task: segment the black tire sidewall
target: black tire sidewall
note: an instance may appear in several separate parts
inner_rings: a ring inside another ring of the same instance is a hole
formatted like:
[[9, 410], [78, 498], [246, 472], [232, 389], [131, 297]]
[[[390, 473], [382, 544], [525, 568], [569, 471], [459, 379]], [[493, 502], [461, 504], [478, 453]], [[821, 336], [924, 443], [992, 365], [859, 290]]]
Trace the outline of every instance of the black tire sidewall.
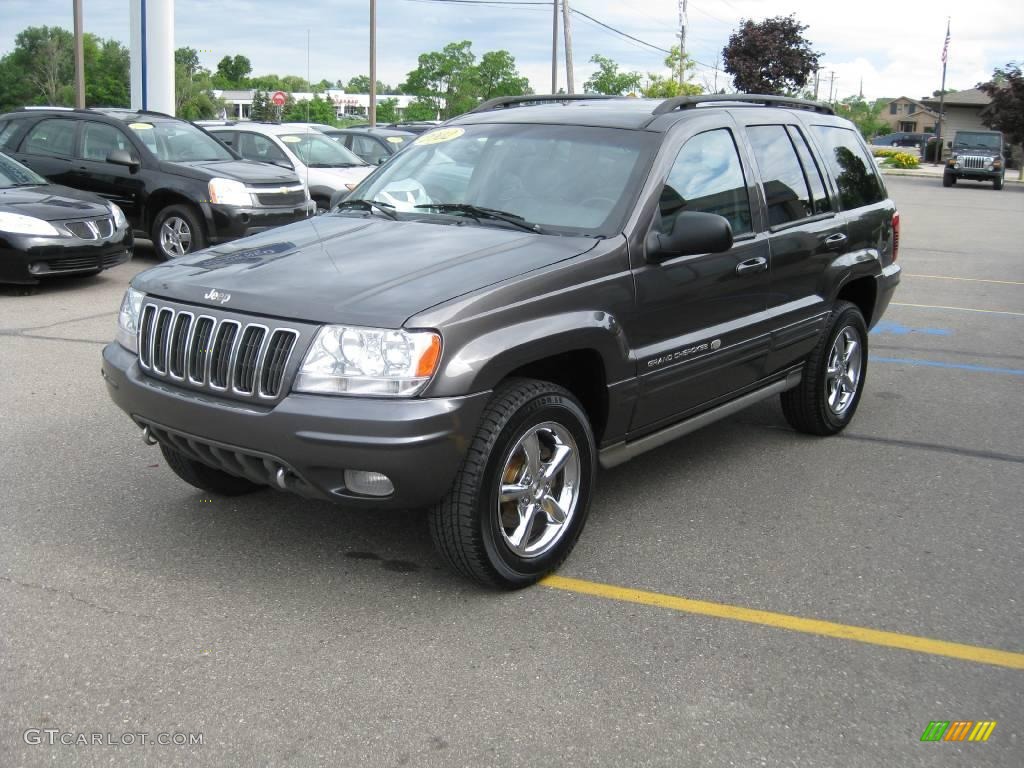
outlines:
[[[848, 306], [836, 316], [830, 329], [821, 358], [818, 362], [819, 368], [815, 377], [815, 384], [818, 388], [815, 399], [818, 405], [820, 415], [836, 432], [846, 427], [852, 419], [860, 403], [867, 379], [868, 367], [868, 337], [866, 324], [860, 311], [855, 306]], [[832, 347], [841, 331], [849, 326], [859, 333], [862, 352], [861, 372], [853, 402], [842, 414], [835, 414], [829, 406], [824, 388], [829, 357]]]
[[160, 230], [165, 220], [171, 216], [176, 215], [186, 220], [192, 232], [192, 247], [184, 256], [188, 256], [205, 247], [206, 240], [200, 217], [196, 211], [189, 206], [181, 204], [174, 204], [161, 209], [155, 217], [151, 233], [154, 250], [158, 258], [164, 261], [172, 261], [176, 258], [184, 258], [180, 256], [175, 256], [164, 251], [160, 234]]
[[[523, 404], [504, 425], [488, 456], [477, 500], [477, 519], [484, 548], [491, 565], [504, 583], [527, 585], [558, 566], [572, 549], [583, 530], [588, 514], [596, 477], [596, 447], [586, 414], [573, 399], [557, 393], [544, 393]], [[576, 442], [580, 461], [580, 486], [577, 504], [569, 529], [555, 547], [540, 557], [525, 559], [514, 554], [505, 543], [498, 522], [495, 504], [504, 463], [515, 442], [527, 428], [547, 421], [556, 422], [569, 430]]]

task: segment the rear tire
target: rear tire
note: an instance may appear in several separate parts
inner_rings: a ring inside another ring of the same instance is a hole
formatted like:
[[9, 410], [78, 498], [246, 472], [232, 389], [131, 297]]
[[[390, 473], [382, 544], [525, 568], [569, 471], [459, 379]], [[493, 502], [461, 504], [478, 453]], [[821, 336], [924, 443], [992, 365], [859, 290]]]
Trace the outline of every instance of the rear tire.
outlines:
[[956, 181], [955, 177], [948, 173], [944, 173], [943, 176], [942, 183], [944, 187], [950, 187], [954, 185]]
[[157, 257], [164, 261], [172, 260], [192, 253], [205, 247], [206, 240], [200, 215], [190, 205], [176, 204], [163, 208], [154, 219], [151, 234], [153, 244]]
[[265, 489], [269, 487], [251, 482], [247, 479], [228, 474], [191, 459], [180, 452], [161, 443], [160, 449], [170, 469], [181, 479], [198, 489], [224, 496], [237, 496]]
[[781, 394], [781, 401], [785, 418], [794, 429], [805, 433], [822, 436], [832, 435], [841, 431], [849, 424], [859, 404], [866, 379], [868, 356], [867, 326], [858, 307], [850, 302], [838, 301], [833, 308], [827, 330], [805, 363], [801, 384]]
[[1003, 187], [1004, 178], [1000, 177], [993, 180], [993, 185], [995, 190], [1001, 190]]
[[457, 572], [484, 585], [513, 589], [529, 586], [560, 565], [571, 552], [585, 524], [596, 475], [596, 445], [586, 413], [570, 392], [552, 383], [528, 379], [510, 379], [495, 391], [450, 491], [429, 513], [431, 536], [440, 555]]

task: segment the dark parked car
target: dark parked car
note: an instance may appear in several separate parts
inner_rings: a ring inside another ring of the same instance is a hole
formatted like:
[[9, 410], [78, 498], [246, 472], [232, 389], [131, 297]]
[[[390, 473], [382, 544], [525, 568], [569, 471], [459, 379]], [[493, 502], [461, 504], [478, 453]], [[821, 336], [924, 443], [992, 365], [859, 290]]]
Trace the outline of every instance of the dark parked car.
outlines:
[[210, 244], [231, 240], [312, 216], [316, 209], [302, 183], [292, 171], [244, 160], [192, 123], [159, 113], [109, 109], [74, 110], [54, 108], [26, 110], [0, 115], [0, 149], [53, 182], [95, 193], [120, 205], [137, 235], [151, 239], [160, 258], [177, 258]]
[[920, 147], [926, 143], [935, 134], [925, 133], [895, 132], [875, 137], [871, 141], [872, 145], [879, 146], [906, 147]]
[[953, 186], [960, 179], [992, 182], [994, 189], [1001, 190], [1004, 182], [1006, 159], [1002, 133], [993, 131], [971, 131], [957, 130], [951, 143], [951, 155], [947, 161], [943, 175], [943, 186], [948, 187]]
[[35, 285], [44, 277], [55, 275], [90, 275], [125, 262], [131, 258], [133, 242], [132, 234], [120, 208], [93, 194], [51, 184], [30, 169], [0, 153], [0, 283]]
[[383, 163], [413, 140], [417, 134], [408, 131], [385, 128], [367, 128], [335, 128], [319, 129], [324, 133], [337, 141], [371, 165], [378, 165]]
[[848, 426], [861, 401], [868, 363], [868, 329], [881, 318], [899, 281], [899, 217], [857, 128], [821, 104], [768, 96], [698, 96], [663, 100], [531, 96], [496, 99], [422, 136], [363, 182], [331, 213], [136, 275], [124, 299], [115, 342], [104, 348], [102, 369], [111, 395], [183, 480], [209, 493], [238, 494], [269, 486], [314, 498], [376, 509], [427, 507], [434, 543], [452, 567], [475, 580], [508, 588], [529, 585], [564, 561], [584, 527], [599, 466], [612, 467], [767, 397], [781, 395], [784, 415], [797, 431], [833, 435]]

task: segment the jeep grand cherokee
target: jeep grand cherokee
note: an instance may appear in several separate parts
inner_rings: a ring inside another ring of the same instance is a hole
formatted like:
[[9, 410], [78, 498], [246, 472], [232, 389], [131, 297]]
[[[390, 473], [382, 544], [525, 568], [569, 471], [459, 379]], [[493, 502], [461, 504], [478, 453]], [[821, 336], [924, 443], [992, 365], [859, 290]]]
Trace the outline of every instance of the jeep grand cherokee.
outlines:
[[314, 498], [373, 508], [427, 507], [434, 544], [450, 565], [473, 580], [508, 588], [532, 583], [564, 561], [584, 527], [599, 465], [613, 466], [769, 396], [781, 395], [785, 416], [799, 431], [826, 436], [846, 428], [860, 403], [868, 364], [868, 328], [882, 316], [898, 282], [899, 217], [857, 129], [823, 105], [778, 97], [710, 96], [650, 100], [529, 96], [496, 99], [416, 139], [328, 215], [201, 252], [137, 275], [121, 306], [116, 339], [103, 352], [103, 372], [111, 394], [181, 478], [204, 491], [232, 495], [270, 486]]

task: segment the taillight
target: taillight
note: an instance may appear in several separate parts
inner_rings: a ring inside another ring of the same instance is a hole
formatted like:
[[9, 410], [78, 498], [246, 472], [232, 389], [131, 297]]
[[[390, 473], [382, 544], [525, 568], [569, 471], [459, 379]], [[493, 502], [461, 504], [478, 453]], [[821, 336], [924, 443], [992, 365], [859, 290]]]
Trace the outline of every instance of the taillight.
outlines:
[[900, 232], [900, 215], [898, 211], [893, 213], [892, 220], [892, 228], [893, 232], [892, 236], [893, 240], [892, 255], [892, 261], [895, 262], [898, 256]]

